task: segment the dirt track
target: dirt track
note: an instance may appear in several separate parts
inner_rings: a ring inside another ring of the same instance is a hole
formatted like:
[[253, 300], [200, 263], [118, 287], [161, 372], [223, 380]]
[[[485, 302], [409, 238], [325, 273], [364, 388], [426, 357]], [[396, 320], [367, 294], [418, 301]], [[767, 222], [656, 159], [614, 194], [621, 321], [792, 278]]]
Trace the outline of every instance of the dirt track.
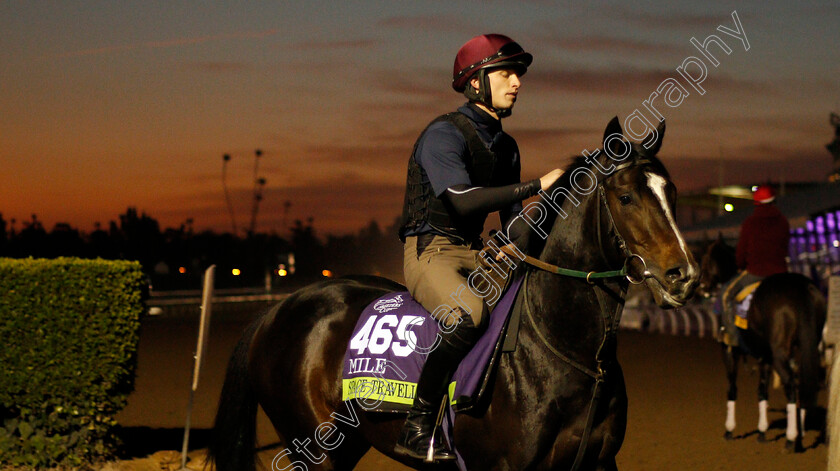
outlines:
[[[780, 390], [771, 390], [769, 443], [759, 444], [754, 433], [757, 421], [757, 374], [751, 374], [752, 363], [740, 371], [736, 439], [728, 442], [723, 439], [726, 389], [722, 360], [718, 345], [712, 340], [624, 331], [619, 336], [619, 357], [625, 372], [629, 399], [629, 420], [626, 439], [617, 459], [619, 469], [626, 471], [689, 470], [760, 470], [765, 471], [824, 470], [826, 460], [826, 445], [818, 442], [819, 432], [815, 429], [822, 426], [824, 414], [809, 417], [804, 443], [805, 452], [793, 455], [784, 453], [784, 396]], [[128, 458], [145, 456], [158, 450], [180, 450], [192, 371], [192, 357], [197, 329], [197, 320], [164, 317], [147, 319], [142, 332], [136, 389], [118, 420], [125, 428]], [[192, 417], [191, 449], [205, 447], [222, 383], [227, 358], [247, 320], [246, 316], [222, 313], [213, 320], [207, 362], [203, 368]], [[284, 449], [266, 420], [259, 420], [259, 443], [266, 448], [260, 455], [267, 467], [274, 455]], [[409, 469], [371, 450], [358, 466], [357, 470], [405, 470]], [[826, 406], [825, 391], [820, 394], [820, 406]]]

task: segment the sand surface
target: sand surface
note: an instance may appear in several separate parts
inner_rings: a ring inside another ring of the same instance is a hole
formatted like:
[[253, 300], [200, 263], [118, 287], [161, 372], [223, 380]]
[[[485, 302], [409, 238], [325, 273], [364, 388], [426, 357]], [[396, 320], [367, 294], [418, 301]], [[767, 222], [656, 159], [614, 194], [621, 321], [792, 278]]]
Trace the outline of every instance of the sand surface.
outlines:
[[[617, 458], [618, 468], [625, 471], [690, 470], [784, 471], [825, 469], [827, 446], [820, 441], [820, 429], [824, 422], [824, 410], [809, 416], [802, 454], [784, 454], [785, 401], [782, 390], [771, 390], [769, 443], [758, 443], [756, 438], [757, 410], [757, 377], [752, 361], [740, 369], [736, 440], [723, 440], [726, 405], [726, 383], [719, 345], [710, 339], [626, 331], [619, 335], [619, 359], [625, 372], [629, 401], [629, 420], [625, 441]], [[144, 320], [135, 392], [130, 396], [128, 406], [118, 416], [127, 444], [125, 460], [111, 465], [109, 469], [155, 469], [149, 454], [181, 449], [191, 381], [197, 326], [194, 316], [164, 316]], [[198, 460], [207, 442], [223, 380], [227, 359], [250, 316], [233, 312], [214, 313], [208, 352], [194, 399], [190, 440], [193, 459]], [[263, 415], [258, 422], [258, 437], [263, 450], [259, 456], [269, 468], [272, 457], [285, 448]], [[363, 458], [356, 470], [406, 470], [410, 469], [372, 450]], [[821, 391], [820, 406], [827, 406], [826, 392]]]

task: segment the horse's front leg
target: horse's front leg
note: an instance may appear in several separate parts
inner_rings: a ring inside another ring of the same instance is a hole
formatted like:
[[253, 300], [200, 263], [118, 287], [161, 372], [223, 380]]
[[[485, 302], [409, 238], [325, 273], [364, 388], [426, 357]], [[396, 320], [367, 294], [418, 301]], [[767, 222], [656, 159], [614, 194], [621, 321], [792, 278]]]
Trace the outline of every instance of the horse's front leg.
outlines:
[[733, 434], [736, 424], [735, 414], [737, 394], [737, 372], [740, 353], [730, 346], [724, 346], [723, 351], [724, 359], [729, 387], [727, 395], [727, 414], [725, 424], [726, 431], [724, 437], [725, 439], [729, 440], [733, 438]]
[[759, 366], [758, 400], [759, 411], [758, 428], [758, 442], [766, 442], [766, 435], [769, 425], [767, 416], [768, 404], [768, 395], [770, 374], [772, 370], [772, 366], [770, 363], [762, 361]]

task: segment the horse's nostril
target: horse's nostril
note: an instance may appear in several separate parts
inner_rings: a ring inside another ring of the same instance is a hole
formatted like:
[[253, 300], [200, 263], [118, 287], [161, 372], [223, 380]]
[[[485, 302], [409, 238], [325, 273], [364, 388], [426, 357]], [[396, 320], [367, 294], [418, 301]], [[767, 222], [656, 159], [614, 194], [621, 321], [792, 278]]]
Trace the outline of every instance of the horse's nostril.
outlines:
[[670, 282], [676, 282], [684, 280], [686, 277], [686, 271], [683, 266], [678, 266], [668, 269], [665, 274], [666, 279]]

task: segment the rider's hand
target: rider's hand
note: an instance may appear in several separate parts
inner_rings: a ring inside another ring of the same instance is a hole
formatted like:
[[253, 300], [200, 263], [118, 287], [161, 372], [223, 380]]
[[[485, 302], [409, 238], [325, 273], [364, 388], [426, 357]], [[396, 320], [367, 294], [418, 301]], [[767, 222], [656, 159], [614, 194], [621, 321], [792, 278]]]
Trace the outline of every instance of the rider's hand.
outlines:
[[546, 191], [563, 175], [564, 171], [560, 169], [555, 169], [540, 178], [541, 190]]

